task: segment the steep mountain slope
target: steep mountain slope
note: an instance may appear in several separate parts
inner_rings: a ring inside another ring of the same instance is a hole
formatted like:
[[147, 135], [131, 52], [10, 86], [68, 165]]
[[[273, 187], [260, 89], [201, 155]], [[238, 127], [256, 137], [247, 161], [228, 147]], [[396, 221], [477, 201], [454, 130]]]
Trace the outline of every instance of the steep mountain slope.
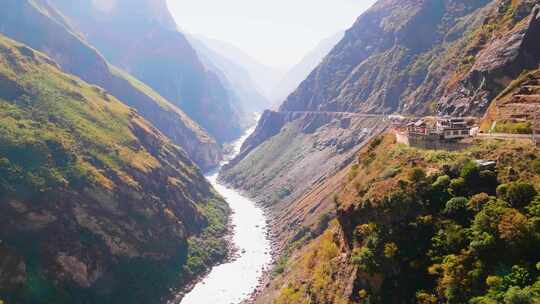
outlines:
[[387, 122], [377, 117], [366, 117], [345, 113], [278, 113], [266, 111], [260, 119], [270, 125], [259, 125], [253, 134], [248, 138], [242, 147], [240, 155], [227, 166], [221, 174], [221, 179], [235, 187], [244, 190], [266, 206], [280, 214], [288, 203], [302, 194], [318, 181], [336, 171], [344, 162], [348, 162], [360, 146], [387, 126]]
[[[278, 110], [265, 112], [256, 129], [242, 148], [242, 152], [222, 174], [223, 180], [241, 189], [256, 189], [248, 193], [270, 207], [274, 230], [282, 256], [257, 299], [261, 303], [516, 303], [537, 303], [539, 295], [536, 246], [538, 242], [536, 203], [529, 194], [526, 202], [514, 205], [504, 193], [495, 193], [499, 184], [531, 194], [535, 187], [519, 184], [520, 179], [538, 185], [538, 154], [529, 143], [499, 142], [476, 143], [468, 150], [452, 153], [409, 149], [395, 144], [390, 137], [366, 146], [358, 133], [365, 127], [375, 135], [386, 127], [384, 116], [365, 115], [398, 112], [420, 116], [426, 114], [483, 115], [491, 105], [485, 123], [491, 127], [494, 119], [503, 130], [520, 130], [534, 116], [526, 105], [536, 103], [540, 15], [534, 8], [538, 1], [522, 0], [465, 1], [381, 0], [361, 16], [341, 41]], [[498, 168], [480, 172], [463, 185], [470, 163], [476, 159], [498, 160]], [[343, 142], [349, 155], [363, 149], [356, 164], [351, 164], [353, 157], [337, 158]], [[340, 123], [340, 117], [365, 118], [354, 124]], [[443, 174], [450, 182], [436, 189], [435, 180]], [[498, 264], [494, 251], [509, 253]], [[320, 157], [322, 145], [332, 157]], [[465, 212], [463, 223], [454, 212]], [[527, 280], [511, 281], [524, 273]], [[328, 223], [336, 213], [338, 221]]]
[[[322, 231], [311, 226], [299, 226], [297, 237], [289, 240], [286, 252], [268, 285], [259, 294], [256, 303], [487, 303], [537, 303], [540, 299], [540, 271], [538, 263], [538, 212], [539, 200], [538, 191], [540, 154], [529, 142], [511, 141], [475, 142], [471, 147], [459, 152], [420, 150], [399, 145], [391, 133], [374, 140], [358, 154], [358, 161], [345, 169], [337, 177], [340, 182], [330, 179], [335, 199], [331, 204], [338, 220], [322, 226]], [[497, 165], [493, 167], [481, 167], [476, 164], [477, 159], [497, 159]], [[317, 199], [299, 204], [307, 208], [321, 204]], [[328, 187], [323, 182], [320, 188]]]
[[[401, 1], [381, 0], [358, 19], [342, 40], [300, 86], [281, 106], [278, 112], [267, 112], [262, 117], [256, 130], [247, 141], [242, 153], [222, 175], [224, 180], [247, 189], [254, 185], [254, 181], [259, 180], [256, 188], [265, 190], [256, 193], [257, 197], [271, 197], [276, 195], [273, 179], [288, 173], [291, 168], [286, 166], [274, 167], [275, 162], [279, 159], [282, 165], [294, 160], [288, 158], [296, 154], [292, 144], [284, 146], [279, 150], [269, 150], [260, 147], [277, 145], [280, 137], [301, 137], [304, 132], [299, 129], [295, 131], [282, 127], [290, 121], [298, 125], [309, 125], [314, 117], [340, 116], [345, 112], [362, 113], [369, 112], [380, 113], [398, 111], [420, 115], [432, 112], [437, 108], [443, 113], [481, 114], [485, 112], [492, 98], [496, 96], [515, 78], [523, 71], [539, 64], [540, 53], [533, 42], [540, 39], [538, 10], [533, 12], [535, 1], [509, 1], [503, 0], [481, 1]], [[301, 168], [340, 167], [339, 162], [330, 162], [326, 159], [313, 159], [311, 163], [293, 162]], [[339, 150], [339, 142], [346, 141], [361, 143], [356, 137], [343, 136], [327, 139], [328, 144]], [[304, 143], [304, 147], [316, 146], [318, 131], [312, 133], [312, 140]], [[305, 187], [302, 180], [290, 184], [291, 188]], [[299, 154], [302, 159], [309, 159], [312, 155], [308, 151]], [[372, 126], [353, 124], [357, 131]], [[327, 128], [341, 129], [338, 124], [327, 124]], [[254, 159], [261, 161], [257, 166], [250, 165]], [[316, 175], [323, 176], [328, 173], [323, 170]], [[360, 146], [350, 145], [352, 152]], [[470, 88], [478, 80], [476, 89]], [[349, 134], [358, 134], [351, 130]]]
[[206, 69], [183, 34], [178, 31], [167, 9], [165, 0], [154, 1], [146, 0], [117, 0], [109, 7], [103, 7], [90, 0], [79, 1], [57, 0], [47, 0], [66, 16], [74, 27], [113, 64], [126, 71], [139, 79], [186, 113], [221, 143], [234, 139], [241, 134], [242, 130], [240, 113], [237, 113], [217, 75]]
[[183, 148], [198, 165], [205, 170], [215, 166], [221, 159], [221, 150], [218, 144], [203, 130], [177, 107], [171, 104], [158, 94], [129, 75], [109, 65], [99, 53], [80, 38], [66, 20], [62, 17], [58, 11], [43, 1], [25, 0], [21, 1], [7, 0], [3, 4], [4, 8], [0, 13], [0, 32], [14, 39], [25, 43], [36, 49], [43, 51], [56, 60], [65, 71], [78, 76], [90, 83], [101, 86], [130, 106], [138, 110], [141, 115], [151, 122], [162, 132]]
[[395, 1], [387, 0], [378, 2], [359, 18], [343, 39], [323, 62], [282, 106], [281, 110], [318, 110], [368, 112], [391, 112], [395, 111], [418, 114], [438, 111], [446, 113], [479, 114], [486, 110], [490, 100], [525, 69], [536, 68], [540, 61], [534, 41], [540, 37], [537, 28], [540, 23], [531, 13], [536, 1], [481, 0], [473, 1]]
[[224, 258], [226, 246], [221, 238], [226, 231], [228, 208], [182, 150], [173, 144], [134, 110], [128, 107], [102, 89], [63, 72], [53, 60], [26, 46], [0, 36], [0, 171], [0, 284], [0, 298], [12, 303], [162, 303], [172, 289], [180, 288], [212, 264]]
[[213, 51], [219, 54], [228, 60], [246, 69], [250, 76], [252, 78], [256, 85], [255, 89], [263, 94], [266, 99], [271, 101], [272, 91], [282, 77], [285, 72], [279, 69], [267, 66], [259, 62], [237, 47], [226, 42], [202, 36], [196, 37], [200, 40]]
[[239, 62], [235, 62], [219, 53], [219, 50], [215, 50], [206, 45], [205, 40], [197, 36], [187, 35], [188, 39], [207, 68], [213, 71], [220, 79], [230, 93], [229, 95], [234, 99], [233, 103], [238, 105], [241, 110], [246, 113], [261, 112], [270, 107], [270, 103], [259, 90], [257, 85], [246, 68]]
[[344, 32], [340, 32], [323, 40], [296, 65], [288, 71], [273, 90], [272, 98], [272, 102], [279, 105], [292, 93], [323, 60], [344, 36]]

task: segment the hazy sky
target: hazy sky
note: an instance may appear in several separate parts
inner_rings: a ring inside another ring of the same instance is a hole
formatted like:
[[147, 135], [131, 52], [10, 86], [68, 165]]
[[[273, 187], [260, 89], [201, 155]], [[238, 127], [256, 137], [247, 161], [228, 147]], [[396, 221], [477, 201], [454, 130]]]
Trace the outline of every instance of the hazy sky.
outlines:
[[360, 14], [375, 2], [374, 0], [225, 0], [167, 0], [170, 8], [180, 28], [188, 33], [199, 34], [212, 38], [228, 42], [240, 48], [259, 61], [270, 66], [284, 68], [296, 63], [322, 40], [342, 30], [348, 29]]

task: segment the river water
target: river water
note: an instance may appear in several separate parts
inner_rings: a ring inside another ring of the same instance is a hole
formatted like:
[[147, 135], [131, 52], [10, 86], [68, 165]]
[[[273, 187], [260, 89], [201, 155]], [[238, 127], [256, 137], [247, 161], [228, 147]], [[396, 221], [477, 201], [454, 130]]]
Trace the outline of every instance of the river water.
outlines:
[[[270, 240], [267, 235], [268, 228], [263, 210], [252, 201], [237, 191], [226, 187], [217, 182], [218, 171], [207, 176], [207, 178], [218, 192], [225, 198], [232, 211], [231, 220], [234, 228], [232, 240], [238, 251], [238, 256], [234, 261], [214, 267], [208, 275], [193, 288], [182, 300], [180, 304], [237, 304], [248, 298], [257, 287], [264, 270], [272, 261]], [[233, 144], [233, 155], [239, 152], [241, 145], [248, 135], [253, 130], [249, 130], [246, 135]]]

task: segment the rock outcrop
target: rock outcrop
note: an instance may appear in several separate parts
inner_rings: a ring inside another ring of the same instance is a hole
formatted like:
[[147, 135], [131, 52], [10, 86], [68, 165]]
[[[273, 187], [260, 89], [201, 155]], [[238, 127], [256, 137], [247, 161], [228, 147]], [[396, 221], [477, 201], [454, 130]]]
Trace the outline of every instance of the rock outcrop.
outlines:
[[[458, 86], [440, 100], [438, 109], [440, 113], [457, 115], [468, 114], [480, 115], [484, 113], [492, 100], [517, 77], [524, 71], [535, 69], [540, 65], [540, 46], [538, 42], [540, 38], [540, 8], [532, 9], [534, 2], [523, 1], [515, 7], [512, 17], [516, 25], [503, 34], [492, 37], [491, 41], [487, 41], [486, 46], [476, 55], [474, 64], [470, 70], [459, 83]], [[508, 11], [511, 5], [510, 1], [502, 1], [497, 8], [498, 13]], [[499, 23], [499, 19], [488, 19], [484, 22], [486, 26]]]
[[11, 38], [25, 43], [48, 54], [67, 72], [78, 76], [87, 82], [101, 86], [128, 105], [138, 110], [140, 114], [150, 121], [162, 132], [183, 148], [194, 161], [204, 170], [214, 167], [221, 161], [222, 156], [219, 144], [200, 127], [176, 106], [167, 101], [157, 93], [128, 74], [110, 65], [97, 51], [81, 38], [67, 20], [53, 7], [45, 1], [14, 1], [10, 0], [3, 4], [4, 8], [0, 13], [0, 32]]

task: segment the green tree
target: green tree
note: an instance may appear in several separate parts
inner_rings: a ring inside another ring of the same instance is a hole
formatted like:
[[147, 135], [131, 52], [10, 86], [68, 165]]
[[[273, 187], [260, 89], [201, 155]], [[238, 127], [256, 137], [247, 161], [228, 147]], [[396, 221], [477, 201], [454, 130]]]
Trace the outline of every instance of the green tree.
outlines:
[[513, 207], [517, 208], [521, 208], [531, 203], [537, 194], [537, 192], [532, 184], [525, 182], [516, 182], [511, 184], [508, 188], [506, 197]]
[[416, 183], [423, 181], [426, 177], [427, 176], [424, 170], [420, 168], [414, 168], [412, 172], [410, 174], [410, 180]]

